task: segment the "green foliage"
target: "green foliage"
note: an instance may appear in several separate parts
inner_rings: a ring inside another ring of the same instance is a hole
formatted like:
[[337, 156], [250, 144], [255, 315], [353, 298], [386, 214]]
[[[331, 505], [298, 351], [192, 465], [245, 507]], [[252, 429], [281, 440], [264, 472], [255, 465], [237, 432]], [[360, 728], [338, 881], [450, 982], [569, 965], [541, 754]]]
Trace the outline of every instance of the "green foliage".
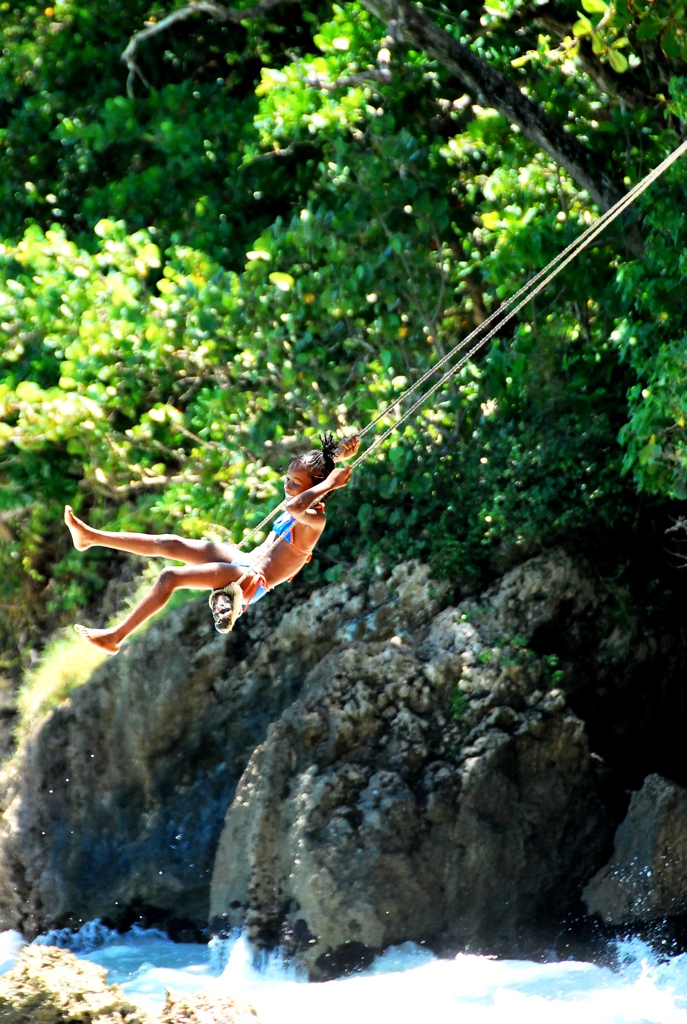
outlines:
[[144, 46], [139, 65], [152, 89], [141, 85], [135, 98], [126, 96], [126, 69], [120, 57], [128, 39], [148, 17], [160, 19], [165, 7], [136, 0], [115, 4], [101, 0], [86, 5], [59, 0], [53, 8], [5, 3], [3, 11], [3, 64], [0, 81], [0, 237], [18, 240], [28, 219], [46, 228], [59, 222], [81, 241], [90, 243], [90, 234], [98, 220], [126, 218], [130, 231], [154, 225], [163, 246], [179, 239], [226, 263], [242, 260], [246, 241], [272, 221], [283, 202], [297, 194], [301, 179], [308, 181], [308, 168], [295, 161], [282, 168], [270, 161], [243, 166], [244, 156], [254, 148], [256, 101], [252, 79], [271, 58], [271, 48], [297, 44], [307, 26], [292, 14], [288, 36], [280, 27], [262, 21], [259, 34], [239, 26], [216, 25], [202, 16], [168, 34], [159, 47]]
[[669, 59], [687, 61], [687, 37], [685, 33], [685, 10], [682, 4], [672, 0], [626, 0], [626, 17], [637, 22], [636, 37], [638, 42], [645, 43], [658, 38], [664, 55]]
[[27, 735], [34, 723], [40, 720], [49, 710], [68, 697], [72, 689], [87, 682], [95, 670], [108, 658], [107, 654], [84, 642], [77, 636], [63, 638], [52, 643], [45, 651], [37, 669], [27, 673], [18, 697], [19, 723], [17, 733], [19, 739]]
[[[622, 316], [618, 317], [611, 337], [621, 356], [632, 368], [635, 378], [629, 390], [629, 418], [619, 433], [626, 450], [623, 468], [631, 472], [638, 486], [651, 494], [669, 495], [679, 500], [687, 500], [687, 395], [683, 386], [687, 356], [687, 317], [682, 299], [682, 285], [686, 268], [687, 216], [683, 211], [683, 198], [687, 180], [687, 169], [682, 161], [672, 170], [669, 179], [644, 204], [647, 239], [643, 259], [622, 267], [617, 276], [617, 304]], [[684, 116], [687, 111], [687, 89], [684, 79], [673, 82], [674, 110]]]
[[[364, 426], [597, 216], [587, 194], [494, 111], [472, 104], [427, 55], [393, 47], [391, 80], [367, 80], [386, 30], [359, 4], [290, 7], [243, 25], [219, 25], [200, 15], [146, 41], [137, 57], [143, 76], [129, 96], [120, 55], [131, 33], [168, 10], [158, 3], [61, 0], [55, 8], [6, 5], [4, 64], [0, 70], [0, 629], [9, 661], [38, 635], [96, 603], [117, 563], [106, 553], [74, 554], [60, 522], [64, 502], [111, 529], [172, 530], [240, 538], [281, 495], [280, 472], [292, 452], [324, 428], [350, 433]], [[463, 588], [475, 588], [500, 567], [579, 532], [598, 544], [631, 515], [636, 487], [661, 499], [687, 497], [684, 388], [684, 170], [680, 165], [642, 204], [645, 255], [630, 260], [620, 230], [596, 242], [474, 364], [470, 364], [356, 473], [352, 486], [332, 499], [323, 578], [333, 581], [362, 550], [393, 559], [420, 557]], [[598, 177], [625, 175], [631, 185], [676, 144], [675, 119], [684, 113], [685, 82], [676, 80], [667, 123], [653, 81], [665, 89], [665, 60], [680, 19], [673, 7], [587, 0], [563, 4], [564, 40], [540, 35], [529, 7], [504, 0], [491, 7], [435, 16], [440, 24], [508, 75], [589, 147]], [[598, 84], [611, 68], [632, 102]]]
[[[500, 664], [504, 666], [520, 666], [527, 669], [532, 669], [535, 665], [539, 666], [541, 674], [541, 685], [546, 689], [556, 688], [563, 682], [565, 675], [564, 670], [560, 668], [560, 657], [555, 654], [544, 655], [540, 658], [527, 644], [526, 638], [520, 634], [511, 637], [507, 636], [500, 639], [497, 645], [503, 652], [500, 658]], [[492, 656], [492, 651], [486, 652]]]
[[563, 670], [559, 668], [560, 659], [556, 654], [546, 655], [542, 658], [543, 667], [543, 674], [545, 685], [549, 688], [556, 688], [563, 680], [565, 674]]
[[451, 713], [454, 720], [458, 722], [464, 721], [467, 710], [469, 706], [469, 701], [457, 683], [455, 688], [451, 703]]

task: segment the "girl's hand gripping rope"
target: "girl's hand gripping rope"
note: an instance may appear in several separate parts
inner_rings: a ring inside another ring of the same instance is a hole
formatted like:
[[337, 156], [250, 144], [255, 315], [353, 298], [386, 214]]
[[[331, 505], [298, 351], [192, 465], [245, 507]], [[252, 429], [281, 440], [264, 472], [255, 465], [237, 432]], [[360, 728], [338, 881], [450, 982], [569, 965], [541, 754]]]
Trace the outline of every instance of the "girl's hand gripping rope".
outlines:
[[360, 445], [360, 437], [357, 435], [346, 439], [339, 443], [334, 457], [335, 461], [342, 461], [352, 457], [358, 452]]

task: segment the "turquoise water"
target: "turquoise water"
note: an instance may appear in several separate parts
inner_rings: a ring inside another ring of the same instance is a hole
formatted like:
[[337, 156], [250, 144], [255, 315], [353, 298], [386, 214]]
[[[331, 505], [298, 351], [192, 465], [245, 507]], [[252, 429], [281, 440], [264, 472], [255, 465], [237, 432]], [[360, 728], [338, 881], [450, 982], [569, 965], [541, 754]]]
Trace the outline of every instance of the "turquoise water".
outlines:
[[[453, 959], [437, 959], [429, 951], [409, 943], [389, 950], [360, 975], [324, 983], [308, 983], [276, 956], [255, 967], [245, 939], [214, 941], [208, 946], [172, 943], [161, 931], [136, 929], [119, 936], [95, 922], [85, 926], [76, 936], [56, 932], [37, 941], [69, 946], [77, 955], [106, 967], [110, 981], [119, 983], [131, 1000], [153, 1013], [163, 1006], [166, 990], [194, 992], [207, 988], [254, 1005], [263, 1024], [375, 1024], [389, 1019], [396, 1024], [593, 1024], [687, 1024], [687, 953], [661, 959], [640, 939], [626, 939], [613, 949], [616, 968], [575, 961], [539, 963], [460, 954]], [[10, 968], [23, 942], [15, 932], [0, 933], [0, 972]]]

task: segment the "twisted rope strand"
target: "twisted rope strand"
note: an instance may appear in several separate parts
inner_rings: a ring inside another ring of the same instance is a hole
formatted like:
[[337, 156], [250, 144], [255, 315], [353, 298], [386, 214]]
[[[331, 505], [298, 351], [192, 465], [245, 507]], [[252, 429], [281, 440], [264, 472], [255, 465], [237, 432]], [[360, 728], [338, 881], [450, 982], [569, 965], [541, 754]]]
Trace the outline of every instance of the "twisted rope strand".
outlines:
[[[396, 421], [381, 434], [351, 465], [353, 469], [373, 452], [438, 390], [454, 375], [507, 323], [560, 273], [563, 269], [640, 195], [678, 159], [687, 151], [687, 139], [674, 152], [652, 171], [593, 225], [589, 228], [512, 297], [506, 305], [511, 305], [521, 296], [525, 296], [500, 319], [497, 324], [472, 346], [455, 365], [450, 368]], [[377, 422], [386, 415], [433, 373], [436, 368], [444, 363], [473, 340], [487, 325], [502, 314], [504, 306], [458, 344], [444, 357], [383, 411], [373, 422]], [[358, 435], [360, 436], [367, 432], [369, 425]]]
[[[550, 261], [548, 265], [540, 271], [524, 285], [500, 307], [434, 364], [416, 381], [391, 403], [358, 433], [361, 438], [424, 383], [443, 365], [492, 325], [497, 320], [499, 329], [510, 317], [502, 319], [507, 310], [549, 273], [557, 263], [561, 263], [556, 273], [571, 261], [567, 258], [571, 252], [575, 255], [587, 245], [609, 224], [630, 206], [636, 198], [670, 167], [687, 149], [687, 140], [630, 190], [612, 207], [606, 211], [576, 239]], [[553, 277], [546, 277], [549, 282]]]

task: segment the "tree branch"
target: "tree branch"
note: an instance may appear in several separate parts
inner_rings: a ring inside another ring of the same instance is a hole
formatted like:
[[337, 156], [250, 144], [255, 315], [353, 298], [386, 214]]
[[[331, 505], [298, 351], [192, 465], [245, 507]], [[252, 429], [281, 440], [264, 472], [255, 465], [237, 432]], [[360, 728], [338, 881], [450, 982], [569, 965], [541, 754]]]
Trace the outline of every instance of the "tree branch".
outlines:
[[299, 140], [288, 144], [290, 145], [282, 149], [273, 149], [262, 153], [258, 153], [246, 160], [244, 166], [249, 166], [262, 161], [277, 159], [287, 159], [297, 154], [304, 149], [319, 150], [317, 143], [309, 140]]
[[362, 0], [363, 5], [384, 23], [394, 19], [397, 25], [397, 37], [400, 42], [426, 52], [448, 70], [475, 99], [497, 110], [513, 124], [517, 125], [525, 136], [566, 170], [581, 188], [585, 189], [603, 212], [611, 207], [624, 193], [604, 174], [600, 175], [594, 166], [592, 155], [579, 141], [548, 116], [542, 108], [523, 94], [514, 82], [444, 30], [435, 25], [423, 10], [409, 0]]
[[[681, 516], [676, 519], [673, 525], [664, 531], [665, 535], [676, 535], [682, 533], [687, 534], [687, 518]], [[687, 568], [687, 555], [683, 554], [680, 550], [672, 550], [669, 548], [663, 548], [668, 554], [682, 564], [674, 565], [672, 567], [678, 569], [683, 569]], [[676, 541], [678, 545], [687, 541], [687, 537], [678, 537]]]
[[664, 531], [666, 535], [673, 534], [677, 534], [681, 532], [687, 533], [687, 517], [679, 516], [674, 522], [673, 526], [669, 527]]
[[216, 21], [238, 23], [258, 17], [282, 3], [293, 2], [300, 2], [300, 0], [264, 0], [252, 7], [244, 10], [234, 10], [223, 7], [212, 0], [193, 0], [189, 4], [172, 12], [158, 22], [146, 23], [146, 27], [133, 35], [122, 53], [121, 58], [126, 64], [129, 70], [127, 81], [127, 95], [133, 99], [133, 83], [137, 75], [149, 89], [150, 87], [136, 61], [137, 50], [142, 42], [199, 13], [204, 13]]

